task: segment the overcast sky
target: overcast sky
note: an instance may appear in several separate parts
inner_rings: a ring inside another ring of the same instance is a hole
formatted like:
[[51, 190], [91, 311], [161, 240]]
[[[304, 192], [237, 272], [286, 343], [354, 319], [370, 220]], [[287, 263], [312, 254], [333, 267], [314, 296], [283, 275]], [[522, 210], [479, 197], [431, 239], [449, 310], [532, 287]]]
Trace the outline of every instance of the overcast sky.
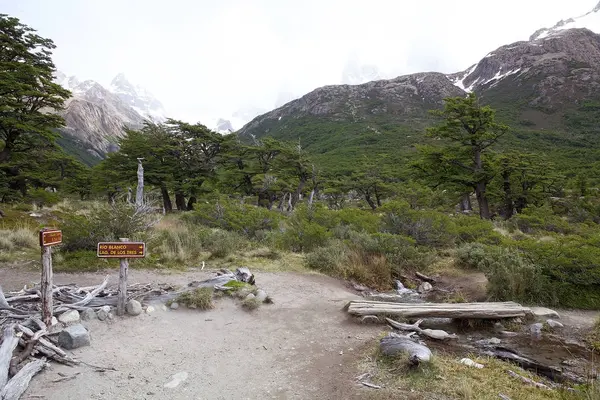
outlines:
[[228, 116], [239, 108], [250, 105], [271, 109], [281, 91], [300, 95], [322, 85], [340, 83], [342, 72], [350, 57], [357, 57], [363, 64], [376, 64], [387, 77], [422, 71], [454, 72], [465, 69], [499, 46], [527, 38], [538, 28], [551, 26], [561, 19], [579, 15], [591, 10], [599, 0], [508, 0], [498, 1], [462, 0], [122, 0], [0, 0], [0, 12], [15, 16], [55, 42], [54, 60], [58, 68], [67, 74], [106, 83], [121, 71], [132, 81], [146, 87], [162, 102], [171, 116], [195, 122], [200, 115]]

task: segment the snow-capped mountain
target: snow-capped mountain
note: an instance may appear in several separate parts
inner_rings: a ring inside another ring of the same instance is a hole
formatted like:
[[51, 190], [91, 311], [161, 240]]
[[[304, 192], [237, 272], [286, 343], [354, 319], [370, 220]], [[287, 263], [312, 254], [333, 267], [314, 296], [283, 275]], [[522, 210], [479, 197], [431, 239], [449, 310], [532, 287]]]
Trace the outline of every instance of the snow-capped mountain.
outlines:
[[66, 125], [61, 131], [66, 138], [97, 158], [102, 158], [106, 153], [116, 150], [118, 139], [124, 136], [124, 127], [138, 129], [142, 127], [145, 119], [151, 119], [157, 122], [165, 120], [163, 106], [150, 94], [138, 86], [134, 86], [127, 81], [121, 73], [113, 80], [113, 84], [108, 88], [93, 80], [80, 81], [76, 76], [68, 76], [59, 70], [55, 72], [55, 82], [72, 92], [72, 96], [65, 104], [65, 108], [61, 113], [65, 121]]
[[367, 64], [361, 64], [356, 58], [352, 58], [347, 63], [342, 73], [341, 84], [356, 85], [378, 80], [383, 79], [382, 74], [376, 66]]
[[547, 37], [559, 34], [569, 29], [576, 28], [586, 28], [596, 33], [600, 33], [600, 1], [592, 10], [583, 15], [562, 20], [551, 28], [543, 28], [536, 31], [529, 39], [532, 40], [543, 39]]
[[145, 117], [153, 120], [156, 122], [162, 122], [166, 120], [166, 113], [162, 104], [148, 91], [144, 88], [138, 85], [134, 85], [128, 81], [124, 74], [120, 73], [112, 80], [109, 90], [117, 95], [124, 102], [130, 106], [140, 114]]

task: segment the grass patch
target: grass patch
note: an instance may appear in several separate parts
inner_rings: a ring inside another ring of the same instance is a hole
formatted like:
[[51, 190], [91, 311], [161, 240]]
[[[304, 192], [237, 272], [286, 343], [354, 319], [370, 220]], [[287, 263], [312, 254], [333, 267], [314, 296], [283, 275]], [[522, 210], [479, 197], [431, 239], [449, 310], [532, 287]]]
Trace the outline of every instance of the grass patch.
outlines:
[[250, 311], [257, 310], [260, 306], [260, 302], [254, 297], [250, 297], [252, 298], [247, 298], [243, 300], [241, 304], [244, 309]]
[[512, 399], [543, 400], [551, 399], [570, 400], [582, 400], [595, 399], [600, 393], [596, 387], [579, 387], [577, 392], [557, 389], [550, 391], [529, 386], [510, 376], [506, 371], [511, 370], [520, 375], [525, 376], [537, 382], [548, 383], [541, 377], [523, 370], [515, 365], [491, 358], [469, 356], [473, 360], [486, 366], [482, 369], [473, 368], [459, 363], [460, 357], [436, 352], [431, 363], [414, 368], [408, 366], [404, 357], [391, 358], [381, 355], [377, 346], [369, 360], [369, 365], [360, 366], [377, 372], [371, 381], [386, 387], [368, 398], [375, 399], [404, 398], [416, 400], [449, 399], [497, 400], [502, 393]]
[[179, 304], [187, 306], [189, 308], [196, 308], [202, 310], [206, 310], [214, 308], [213, 297], [213, 288], [207, 287], [202, 288], [197, 288], [193, 290], [180, 294], [176, 299]]

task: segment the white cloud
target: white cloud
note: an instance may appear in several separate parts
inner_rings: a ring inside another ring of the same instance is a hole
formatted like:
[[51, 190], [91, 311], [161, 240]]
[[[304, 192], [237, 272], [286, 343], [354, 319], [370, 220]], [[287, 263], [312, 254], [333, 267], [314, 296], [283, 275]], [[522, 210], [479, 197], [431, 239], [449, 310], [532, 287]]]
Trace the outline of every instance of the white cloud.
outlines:
[[72, 0], [0, 0], [3, 12], [16, 16], [56, 42], [55, 61], [59, 68], [83, 78], [106, 82], [121, 71], [134, 81], [146, 87], [158, 97], [172, 116], [195, 122], [201, 116], [229, 115], [241, 106], [252, 105], [264, 108], [273, 108], [280, 92], [290, 92], [301, 95], [319, 86], [339, 83], [344, 66], [354, 54], [361, 62], [376, 65], [388, 76], [427, 70], [451, 72], [465, 69], [499, 46], [527, 38], [538, 28], [552, 25], [560, 19], [578, 15], [591, 10], [596, 4], [596, 0], [573, 0], [569, 2], [550, 0], [506, 0], [502, 2], [484, 2], [480, 0], [423, 0], [416, 2], [392, 0], [220, 0], [106, 0], [99, 2]]

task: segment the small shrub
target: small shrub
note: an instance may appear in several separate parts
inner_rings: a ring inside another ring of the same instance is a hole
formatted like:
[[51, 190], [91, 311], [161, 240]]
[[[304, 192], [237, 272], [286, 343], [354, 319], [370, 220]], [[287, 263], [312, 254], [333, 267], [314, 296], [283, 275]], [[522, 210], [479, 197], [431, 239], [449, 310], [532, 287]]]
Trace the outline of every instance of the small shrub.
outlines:
[[[11, 241], [10, 237], [4, 235], [0, 235], [0, 250], [3, 251], [12, 251], [15, 247], [14, 243]], [[2, 233], [1, 231], [0, 234]]]
[[176, 299], [177, 302], [186, 306], [189, 308], [196, 308], [202, 310], [206, 310], [214, 308], [213, 299], [213, 288], [207, 287], [202, 288], [197, 288], [190, 291], [185, 292], [179, 295]]
[[381, 207], [381, 211], [385, 213], [383, 217], [383, 232], [408, 236], [414, 239], [418, 245], [437, 247], [442, 247], [451, 246], [456, 238], [457, 232], [456, 226], [450, 217], [445, 214], [434, 211], [426, 211], [414, 210], [405, 202], [390, 202]]
[[161, 261], [166, 262], [175, 262], [179, 263], [194, 262], [198, 259], [202, 252], [203, 246], [200, 237], [199, 231], [190, 226], [184, 224], [172, 228], [160, 230], [158, 235], [153, 241], [155, 250], [158, 254]]
[[15, 246], [19, 248], [34, 248], [40, 245], [39, 244], [35, 234], [29, 229], [24, 228], [20, 228], [10, 232], [9, 237]]
[[456, 227], [456, 231], [459, 241], [464, 242], [476, 242], [488, 244], [497, 244], [501, 243], [502, 235], [495, 231], [493, 223], [491, 221], [483, 220], [478, 217], [474, 216], [457, 215], [452, 219]]
[[48, 207], [52, 206], [56, 204], [60, 201], [60, 196], [56, 193], [47, 191], [41, 188], [37, 188], [29, 191], [27, 196], [27, 200], [32, 203], [36, 206], [41, 208], [42, 207]]
[[252, 298], [247, 298], [243, 300], [241, 304], [243, 308], [249, 311], [257, 310], [260, 306], [260, 302], [255, 298], [250, 297]]
[[522, 252], [516, 249], [476, 244], [467, 244], [457, 251], [459, 264], [465, 265], [470, 268], [476, 268], [485, 273], [488, 280], [488, 294], [492, 300], [503, 301], [513, 300], [526, 303], [543, 304], [556, 304], [556, 298], [547, 278], [540, 267], [533, 264], [523, 256]]
[[230, 232], [216, 229], [202, 235], [201, 239], [204, 246], [211, 254], [212, 258], [224, 258], [239, 250], [243, 250], [247, 245], [247, 243], [242, 236], [234, 232]]

